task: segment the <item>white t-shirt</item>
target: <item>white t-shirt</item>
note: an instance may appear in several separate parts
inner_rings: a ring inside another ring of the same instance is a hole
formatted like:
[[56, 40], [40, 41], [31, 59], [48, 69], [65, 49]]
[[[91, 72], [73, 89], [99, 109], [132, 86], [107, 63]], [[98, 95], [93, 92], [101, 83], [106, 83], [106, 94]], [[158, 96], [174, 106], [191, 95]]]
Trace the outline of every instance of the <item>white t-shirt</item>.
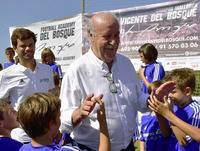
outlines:
[[[5, 69], [0, 72], [0, 98], [9, 98], [9, 101], [11, 101], [11, 105], [17, 110], [21, 102], [23, 102], [26, 97], [32, 95], [33, 93], [40, 92], [48, 92], [48, 90], [50, 90], [54, 88], [54, 83], [52, 70], [51, 70], [50, 66], [44, 64], [38, 63], [36, 63], [36, 67], [34, 71], [21, 65], [22, 64], [13, 65], [8, 68]], [[17, 130], [15, 134], [18, 135], [18, 131], [19, 133], [19, 138], [21, 133], [23, 137], [23, 134]], [[18, 141], [22, 141], [24, 140], [20, 140]]]

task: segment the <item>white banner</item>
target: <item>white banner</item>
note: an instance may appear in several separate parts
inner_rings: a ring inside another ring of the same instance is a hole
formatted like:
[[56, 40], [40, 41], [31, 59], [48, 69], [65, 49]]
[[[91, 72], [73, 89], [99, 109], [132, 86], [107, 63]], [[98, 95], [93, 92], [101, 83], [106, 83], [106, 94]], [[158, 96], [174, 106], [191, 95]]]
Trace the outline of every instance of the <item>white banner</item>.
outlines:
[[[179, 0], [163, 3], [137, 7], [108, 11], [115, 14], [118, 18], [120, 22], [120, 41], [119, 52], [129, 57], [132, 61], [136, 69], [137, 70], [141, 63], [139, 59], [138, 50], [140, 46], [147, 42], [155, 45], [159, 54], [158, 61], [161, 61], [167, 71], [171, 70], [175, 68], [186, 67], [192, 68], [195, 70], [200, 70], [200, 39], [199, 41], [200, 33], [200, 2], [197, 0]], [[40, 54], [43, 48], [50, 47], [53, 51], [56, 57], [56, 62], [62, 66], [62, 70], [66, 71], [68, 65], [83, 54], [88, 51], [90, 44], [87, 34], [88, 20], [94, 14], [85, 14], [82, 23], [82, 16], [78, 15], [74, 17], [57, 20], [41, 22], [35, 23], [24, 27], [30, 29], [37, 34], [37, 38], [35, 58], [40, 60]], [[10, 27], [10, 34], [12, 32], [15, 27]]]
[[[56, 58], [56, 62], [61, 65], [62, 71], [64, 72], [66, 71], [68, 66], [75, 60], [82, 55], [82, 15], [80, 14], [78, 15], [70, 18], [66, 18], [58, 20], [45, 21], [39, 22], [25, 26], [20, 26], [21, 27], [29, 29], [35, 33], [37, 37], [35, 56], [36, 60], [41, 60], [41, 53], [44, 48], [50, 48], [53, 52]], [[11, 36], [14, 29], [19, 27], [19, 26], [17, 27], [10, 27], [9, 31]]]
[[[165, 70], [169, 71], [175, 68], [186, 67], [192, 68], [195, 70], [200, 70], [200, 4], [200, 0], [176, 0], [178, 1], [173, 1], [162, 3], [123, 9], [109, 11], [116, 15], [120, 23], [120, 45], [118, 51], [123, 54], [130, 58], [136, 69], [136, 71], [141, 64], [139, 57], [138, 50], [143, 44], [148, 43], [152, 43], [157, 49], [159, 54], [158, 61], [161, 61], [164, 66]], [[86, 14], [83, 20], [83, 29], [86, 31], [88, 19], [94, 14]], [[83, 33], [84, 52], [88, 50], [89, 45], [88, 38]]]

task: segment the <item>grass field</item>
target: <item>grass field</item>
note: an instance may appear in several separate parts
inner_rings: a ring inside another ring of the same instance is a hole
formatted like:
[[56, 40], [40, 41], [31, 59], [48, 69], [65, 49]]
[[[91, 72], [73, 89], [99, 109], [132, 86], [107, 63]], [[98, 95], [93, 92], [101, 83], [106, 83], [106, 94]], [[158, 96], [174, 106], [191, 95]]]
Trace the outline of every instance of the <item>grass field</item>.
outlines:
[[194, 94], [194, 96], [200, 96], [200, 71], [195, 71], [196, 79], [196, 88]]

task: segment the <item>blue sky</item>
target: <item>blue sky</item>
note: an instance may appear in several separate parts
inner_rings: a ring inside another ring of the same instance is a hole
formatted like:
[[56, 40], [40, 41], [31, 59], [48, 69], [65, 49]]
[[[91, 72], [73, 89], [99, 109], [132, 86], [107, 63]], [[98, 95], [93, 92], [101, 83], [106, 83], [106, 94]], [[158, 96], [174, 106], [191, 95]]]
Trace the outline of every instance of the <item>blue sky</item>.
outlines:
[[[56, 0], [58, 1], [52, 0], [4, 0], [1, 2], [0, 9], [0, 63], [3, 63], [5, 61], [4, 52], [5, 48], [10, 46], [9, 29], [10, 26], [26, 25], [32, 23], [41, 21], [46, 20], [58, 19], [63, 17], [77, 15], [75, 14], [81, 13], [81, 4], [82, 0]], [[89, 13], [98, 11], [109, 10], [119, 9], [123, 8], [139, 6], [157, 3], [160, 3], [168, 1], [173, 1], [171, 0], [85, 0], [85, 12]]]

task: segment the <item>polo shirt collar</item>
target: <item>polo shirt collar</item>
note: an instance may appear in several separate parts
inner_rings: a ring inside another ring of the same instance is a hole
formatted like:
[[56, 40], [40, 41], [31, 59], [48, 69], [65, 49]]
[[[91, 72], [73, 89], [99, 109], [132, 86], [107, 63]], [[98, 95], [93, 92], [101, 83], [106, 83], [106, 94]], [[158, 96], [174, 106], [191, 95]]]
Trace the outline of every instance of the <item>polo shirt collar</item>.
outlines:
[[35, 63], [36, 61], [36, 66], [34, 71], [33, 71], [30, 69], [24, 66], [19, 63], [16, 65], [19, 69], [19, 70], [23, 72], [26, 71], [30, 71], [34, 72], [38, 70], [39, 68], [39, 64], [36, 60]]

